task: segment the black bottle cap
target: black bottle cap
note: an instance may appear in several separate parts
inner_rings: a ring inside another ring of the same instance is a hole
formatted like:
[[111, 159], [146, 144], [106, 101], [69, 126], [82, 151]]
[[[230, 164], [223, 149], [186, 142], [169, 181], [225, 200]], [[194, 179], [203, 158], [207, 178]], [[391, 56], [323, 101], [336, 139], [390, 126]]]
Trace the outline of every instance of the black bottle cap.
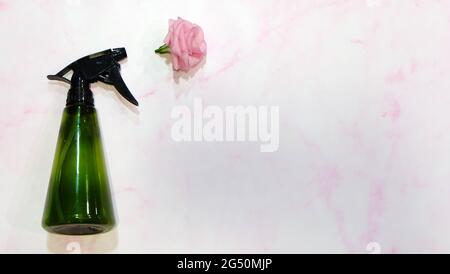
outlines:
[[[121, 95], [132, 104], [138, 106], [138, 102], [134, 97], [124, 82], [120, 74], [120, 64], [118, 62], [128, 57], [125, 48], [118, 48], [104, 51], [87, 56], [74, 62], [55, 75], [49, 75], [47, 79], [52, 80], [61, 81], [71, 85], [68, 95], [67, 106], [76, 103], [84, 103], [90, 105], [94, 104], [92, 93], [90, 89], [90, 84], [95, 82], [100, 81], [106, 84], [113, 85]], [[72, 79], [70, 80], [64, 77], [69, 71], [73, 71]]]

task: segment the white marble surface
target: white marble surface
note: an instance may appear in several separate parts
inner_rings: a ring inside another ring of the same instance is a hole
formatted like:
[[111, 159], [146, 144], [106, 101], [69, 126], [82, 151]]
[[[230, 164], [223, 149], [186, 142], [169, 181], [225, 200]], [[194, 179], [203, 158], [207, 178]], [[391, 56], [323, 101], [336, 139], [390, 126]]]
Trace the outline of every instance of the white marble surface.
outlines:
[[[314, 252], [367, 253], [366, 247], [369, 242], [378, 242], [382, 253], [450, 252], [450, 1], [401, 0], [295, 1], [154, 1], [0, 0], [0, 154], [0, 252], [63, 253], [74, 246], [82, 252], [143, 253], [207, 253], [211, 252], [302, 253]], [[126, 46], [129, 57], [122, 69], [122, 76], [141, 103], [138, 114], [122, 104], [115, 93], [99, 85], [93, 87], [99, 113], [120, 224], [115, 232], [101, 236], [80, 238], [47, 235], [40, 224], [66, 90], [64, 85], [49, 83], [45, 76], [56, 72], [73, 60], [96, 51], [119, 46]], [[275, 153], [260, 153], [258, 145], [251, 143], [175, 143], [170, 136], [172, 107], [191, 104], [196, 97], [211, 105], [275, 105], [280, 107], [280, 149]], [[166, 60], [152, 53], [166, 36], [168, 19], [181, 16], [203, 26], [209, 47], [207, 62], [191, 76], [174, 75]]]

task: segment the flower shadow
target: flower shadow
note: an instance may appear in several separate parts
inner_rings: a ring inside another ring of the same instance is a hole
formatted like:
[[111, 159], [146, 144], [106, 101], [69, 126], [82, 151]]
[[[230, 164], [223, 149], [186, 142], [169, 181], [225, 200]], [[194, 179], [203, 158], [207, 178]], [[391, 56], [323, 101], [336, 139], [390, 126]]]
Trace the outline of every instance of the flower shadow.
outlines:
[[[176, 84], [180, 84], [180, 80], [184, 80], [187, 81], [195, 77], [196, 74], [203, 68], [206, 63], [207, 59], [207, 56], [205, 56], [202, 61], [202, 62], [197, 65], [196, 67], [192, 68], [189, 72], [179, 71], [173, 71], [173, 80], [174, 80]], [[172, 57], [169, 53], [164, 55], [160, 55], [163, 59], [164, 57], [165, 62], [168, 66], [172, 66]]]
[[180, 83], [180, 79], [186, 80], [186, 81], [191, 79], [194, 78], [197, 73], [203, 68], [206, 63], [207, 59], [206, 55], [201, 62], [197, 66], [193, 68], [188, 72], [178, 71], [174, 71], [173, 78], [176, 84], [178, 84]]

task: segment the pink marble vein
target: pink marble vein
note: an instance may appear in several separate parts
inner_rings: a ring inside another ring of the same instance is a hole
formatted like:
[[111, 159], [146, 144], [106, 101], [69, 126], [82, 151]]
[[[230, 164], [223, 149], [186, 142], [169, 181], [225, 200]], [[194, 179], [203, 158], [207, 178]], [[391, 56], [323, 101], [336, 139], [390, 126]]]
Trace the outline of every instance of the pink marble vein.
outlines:
[[385, 200], [385, 185], [384, 181], [380, 180], [372, 180], [372, 188], [369, 197], [369, 205], [367, 215], [367, 227], [364, 235], [363, 235], [362, 243], [368, 243], [377, 240], [377, 234], [379, 231], [379, 221], [382, 216], [384, 210]]
[[386, 77], [386, 83], [391, 84], [395, 84], [402, 83], [405, 81], [405, 77], [404, 73], [402, 69], [400, 69], [398, 70], [388, 74]]
[[400, 102], [396, 99], [392, 99], [390, 103], [389, 101], [388, 108], [388, 110], [381, 115], [385, 118], [389, 118], [390, 120], [394, 122], [398, 120], [400, 118], [401, 114], [401, 107]]

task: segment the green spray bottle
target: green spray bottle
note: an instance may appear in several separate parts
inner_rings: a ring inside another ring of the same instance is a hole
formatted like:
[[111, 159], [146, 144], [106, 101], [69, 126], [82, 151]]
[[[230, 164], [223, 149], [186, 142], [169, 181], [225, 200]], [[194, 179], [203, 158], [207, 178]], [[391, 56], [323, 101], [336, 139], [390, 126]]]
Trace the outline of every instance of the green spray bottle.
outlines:
[[[90, 84], [99, 81], [114, 86], [121, 95], [132, 104], [138, 106], [138, 103], [125, 84], [120, 74], [120, 66], [119, 62], [127, 57], [124, 47], [104, 51], [84, 57], [74, 62], [55, 75], [48, 76], [49, 80], [61, 81], [70, 84], [70, 90], [68, 91], [67, 104], [63, 114], [47, 196], [42, 224], [45, 229], [52, 233], [70, 235], [87, 235], [108, 232], [115, 226], [115, 219], [113, 205], [97, 116]], [[69, 71], [74, 72], [70, 80], [64, 77]]]

